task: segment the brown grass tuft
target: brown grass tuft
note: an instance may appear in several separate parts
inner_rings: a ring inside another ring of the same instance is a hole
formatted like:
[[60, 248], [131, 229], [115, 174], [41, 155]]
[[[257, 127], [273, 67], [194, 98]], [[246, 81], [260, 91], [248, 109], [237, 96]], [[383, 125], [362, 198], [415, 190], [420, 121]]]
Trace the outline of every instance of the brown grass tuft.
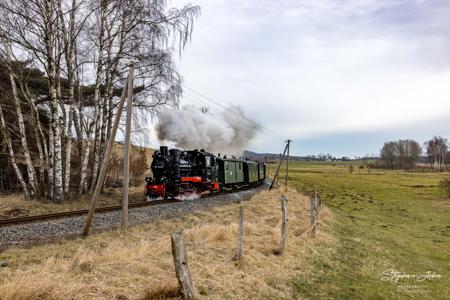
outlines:
[[179, 287], [175, 285], [170, 285], [172, 286], [163, 285], [165, 286], [155, 287], [146, 291], [142, 300], [151, 300], [155, 299], [156, 300], [177, 299], [182, 299]]

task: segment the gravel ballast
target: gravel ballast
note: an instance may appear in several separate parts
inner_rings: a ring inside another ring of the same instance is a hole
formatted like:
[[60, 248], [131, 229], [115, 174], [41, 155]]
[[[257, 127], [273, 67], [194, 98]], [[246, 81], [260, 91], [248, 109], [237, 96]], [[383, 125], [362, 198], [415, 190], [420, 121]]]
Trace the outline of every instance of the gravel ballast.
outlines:
[[[86, 215], [38, 222], [27, 223], [0, 227], [0, 250], [15, 245], [22, 245], [53, 240], [60, 238], [75, 236], [80, 235], [85, 223]], [[129, 225], [135, 225], [145, 223], [157, 219], [174, 217], [192, 213], [196, 211], [210, 208], [249, 200], [260, 190], [267, 186], [265, 185], [252, 189], [200, 199], [182, 201], [174, 203], [134, 208], [130, 208], [129, 213]], [[120, 210], [113, 212], [108, 212], [96, 213], [92, 225], [92, 232], [104, 230], [120, 226], [121, 214]]]

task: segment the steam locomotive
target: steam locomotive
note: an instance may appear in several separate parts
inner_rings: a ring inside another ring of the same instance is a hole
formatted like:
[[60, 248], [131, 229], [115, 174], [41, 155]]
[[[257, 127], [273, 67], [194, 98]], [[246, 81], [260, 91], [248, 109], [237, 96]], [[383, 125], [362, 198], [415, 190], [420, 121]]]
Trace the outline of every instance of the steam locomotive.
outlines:
[[248, 160], [228, 159], [225, 157], [216, 156], [203, 150], [183, 151], [175, 148], [170, 150], [165, 146], [161, 146], [159, 151], [154, 151], [151, 167], [153, 177], [146, 177], [145, 195], [149, 200], [161, 198], [177, 197], [181, 195], [200, 195], [206, 192], [213, 194], [218, 191], [245, 186], [254, 185], [262, 181], [266, 178], [266, 166], [262, 163]]

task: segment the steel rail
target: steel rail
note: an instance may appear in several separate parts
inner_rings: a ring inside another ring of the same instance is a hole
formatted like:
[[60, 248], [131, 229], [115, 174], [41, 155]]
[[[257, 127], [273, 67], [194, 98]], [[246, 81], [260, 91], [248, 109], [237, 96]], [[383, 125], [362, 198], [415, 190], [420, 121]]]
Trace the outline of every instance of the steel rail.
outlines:
[[[27, 223], [37, 221], [43, 221], [65, 217], [84, 215], [88, 213], [90, 209], [83, 209], [79, 210], [76, 210], [37, 215], [26, 216], [13, 218], [4, 219], [0, 219], [0, 226], [22, 223]], [[169, 199], [165, 200], [147, 201], [135, 202], [128, 203], [130, 208], [134, 208], [147, 206], [167, 204], [179, 202], [179, 200], [173, 199]], [[113, 205], [111, 206], [105, 206], [96, 208], [96, 212], [104, 212], [117, 211], [121, 210], [122, 206], [120, 205]]]

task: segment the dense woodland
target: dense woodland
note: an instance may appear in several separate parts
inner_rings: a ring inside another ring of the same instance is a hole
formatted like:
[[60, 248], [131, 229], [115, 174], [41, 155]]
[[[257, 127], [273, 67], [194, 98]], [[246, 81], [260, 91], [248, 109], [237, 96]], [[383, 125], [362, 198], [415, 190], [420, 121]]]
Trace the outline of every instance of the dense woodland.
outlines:
[[181, 8], [170, 8], [165, 0], [10, 0], [0, 2], [0, 127], [1, 131], [0, 168], [10, 176], [16, 176], [26, 197], [46, 197], [56, 202], [61, 202], [94, 190], [107, 141], [110, 136], [116, 108], [127, 73], [128, 67], [132, 62], [136, 67], [134, 95], [134, 132], [139, 130], [139, 121], [153, 114], [163, 105], [177, 105], [182, 92], [181, 84], [182, 78], [175, 68], [173, 56], [180, 55], [183, 48], [189, 40], [193, 29], [193, 23], [200, 12], [199, 6], [187, 5]]

